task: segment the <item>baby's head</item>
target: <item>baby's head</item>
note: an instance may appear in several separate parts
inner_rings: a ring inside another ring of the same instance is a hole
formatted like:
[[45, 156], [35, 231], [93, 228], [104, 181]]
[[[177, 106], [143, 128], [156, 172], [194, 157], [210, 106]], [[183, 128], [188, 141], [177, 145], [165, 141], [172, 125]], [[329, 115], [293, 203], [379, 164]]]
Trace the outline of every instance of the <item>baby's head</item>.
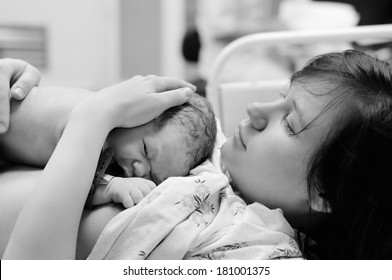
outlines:
[[116, 129], [111, 132], [107, 140], [107, 145], [113, 147], [115, 151], [115, 160], [124, 172], [126, 177], [140, 177], [152, 180], [157, 184], [172, 176], [185, 176], [189, 174], [189, 171], [207, 159], [210, 155], [214, 147], [216, 132], [216, 122], [212, 107], [208, 100], [196, 94], [188, 102], [182, 105], [170, 108], [154, 120], [144, 125], [138, 127], [127, 129]]
[[195, 94], [190, 101], [182, 105], [170, 108], [161, 114], [156, 120], [157, 128], [160, 129], [167, 124], [176, 126], [182, 135], [186, 143], [188, 149], [186, 153], [188, 157], [188, 161], [187, 165], [189, 170], [194, 168], [203, 162], [209, 157], [213, 150], [217, 131], [215, 116], [210, 102], [205, 98], [197, 94]]

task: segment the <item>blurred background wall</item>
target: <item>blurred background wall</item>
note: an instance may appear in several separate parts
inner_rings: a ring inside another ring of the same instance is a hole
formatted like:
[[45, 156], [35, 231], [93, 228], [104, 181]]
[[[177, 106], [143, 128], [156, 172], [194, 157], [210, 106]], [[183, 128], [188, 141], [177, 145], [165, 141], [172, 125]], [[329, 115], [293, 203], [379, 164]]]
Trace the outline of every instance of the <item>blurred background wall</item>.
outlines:
[[[25, 59], [40, 69], [43, 76], [41, 84], [73, 86], [95, 90], [131, 77], [138, 74], [145, 75], [152, 74], [184, 78], [196, 84], [201, 95], [212, 63], [219, 51], [232, 40], [249, 33], [282, 30], [320, 28], [339, 28], [359, 24], [379, 24], [392, 22], [392, 0], [336, 0], [332, 1], [314, 0], [0, 0], [0, 57], [15, 57]], [[256, 58], [249, 50], [248, 59], [241, 58], [240, 64], [229, 65], [230, 74], [228, 79], [249, 79], [249, 75], [264, 76], [268, 78], [286, 76], [310, 57], [325, 51], [313, 46], [302, 48], [298, 58], [291, 53], [299, 51], [295, 48], [280, 50], [277, 45], [272, 52], [261, 50]], [[375, 51], [382, 57], [392, 57], [391, 42], [383, 42], [374, 46], [358, 45], [361, 49]], [[263, 67], [255, 69], [249, 66], [257, 63]]]
[[39, 0], [1, 0], [0, 17], [0, 56], [7, 57], [14, 56], [28, 60], [40, 69], [43, 75], [42, 84], [55, 85], [75, 86], [91, 89], [98, 89], [138, 74], [146, 75], [152, 74], [184, 77], [184, 63], [181, 55], [180, 48], [182, 37], [185, 31], [185, 14], [184, 1], [180, 0]]

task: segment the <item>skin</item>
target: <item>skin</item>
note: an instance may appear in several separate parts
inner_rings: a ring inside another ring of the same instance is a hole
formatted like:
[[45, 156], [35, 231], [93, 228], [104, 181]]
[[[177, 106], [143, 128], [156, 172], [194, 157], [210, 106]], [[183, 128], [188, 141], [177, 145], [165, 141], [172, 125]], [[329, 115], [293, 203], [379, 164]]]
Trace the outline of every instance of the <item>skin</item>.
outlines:
[[[292, 132], [298, 132], [319, 115], [330, 100], [329, 96], [318, 96], [312, 95], [302, 87], [292, 86], [284, 98], [272, 103], [252, 103], [248, 108], [249, 119], [242, 122], [233, 136], [229, 138], [222, 148], [222, 162], [229, 171], [235, 186], [249, 202], [260, 202], [272, 208], [282, 208], [289, 221], [296, 227], [302, 227], [303, 216], [308, 215], [310, 206], [306, 190], [306, 168], [309, 156], [327, 136], [329, 127], [334, 120], [334, 116], [338, 112], [333, 108], [324, 114], [308, 129], [295, 136]], [[105, 206], [98, 211], [86, 215], [90, 220], [82, 220], [78, 240], [78, 256], [82, 258], [88, 255], [99, 234], [104, 226], [117, 212], [109, 206]], [[18, 213], [17, 206], [8, 205]], [[100, 215], [104, 218], [94, 218], [94, 214]]]
[[271, 208], [281, 208], [289, 222], [296, 228], [306, 227], [303, 223], [310, 210], [310, 204], [307, 191], [306, 178], [307, 165], [310, 157], [315, 150], [326, 138], [330, 127], [335, 118], [337, 108], [333, 108], [315, 121], [311, 127], [296, 135], [293, 132], [298, 132], [318, 116], [330, 100], [330, 95], [316, 96], [311, 94], [303, 88], [298, 86], [292, 86], [285, 97], [273, 103], [254, 103], [248, 106], [247, 111], [250, 119], [242, 121], [233, 137], [229, 138], [222, 148], [222, 163], [228, 170], [236, 187], [249, 202], [259, 202]]
[[[32, 165], [41, 166], [45, 165], [49, 159], [59, 140], [72, 110], [84, 99], [91, 97], [92, 92], [73, 88], [34, 88], [23, 102], [12, 101], [12, 126], [7, 134], [0, 136], [0, 140], [3, 151], [2, 155], [22, 161]], [[184, 168], [186, 159], [179, 151], [185, 151], [185, 142], [174, 125], [164, 126], [157, 134], [152, 122], [146, 125], [139, 125], [135, 128], [119, 129], [112, 138], [112, 144], [115, 149], [123, 151], [126, 155], [121, 158], [125, 159], [129, 156], [128, 160], [132, 160], [136, 155], [132, 152], [134, 148], [133, 142], [139, 150], [141, 137], [145, 137], [147, 145], [151, 145], [158, 148], [150, 148], [152, 157], [158, 155], [164, 158], [174, 158], [172, 166], [163, 166], [161, 161], [151, 158], [151, 165], [156, 182], [160, 182], [171, 174], [180, 176], [188, 173], [188, 169]], [[0, 206], [4, 215], [0, 215], [0, 224], [2, 224], [0, 239], [0, 256], [2, 256], [17, 218], [22, 208], [36, 183], [41, 175], [42, 170], [26, 168], [5, 171], [0, 174], [0, 193], [3, 200]], [[103, 228], [110, 219], [123, 209], [121, 206], [105, 205], [90, 211], [84, 211], [80, 224], [77, 251], [77, 258], [86, 258]], [[115, 142], [116, 137], [126, 140], [122, 143]], [[183, 86], [194, 87], [185, 82]], [[40, 141], [31, 141], [32, 138], [40, 139]], [[8, 176], [8, 172], [14, 176]]]
[[177, 79], [149, 76], [145, 77], [137, 76], [127, 81], [102, 90], [95, 95], [79, 104], [73, 111], [63, 134], [41, 176], [19, 215], [3, 257], [7, 259], [75, 259], [79, 226], [83, 211], [83, 207], [87, 196], [101, 149], [109, 132], [116, 127], [137, 127], [154, 119], [168, 108], [186, 102], [193, 95], [192, 90], [188, 88], [182, 89], [189, 84]]
[[162, 182], [167, 178], [173, 176], [184, 176], [189, 173], [187, 152], [188, 150], [186, 142], [179, 129], [173, 124], [168, 122], [159, 131], [154, 120], [145, 125], [129, 129], [117, 129], [111, 132], [105, 143], [114, 148], [115, 152], [114, 156], [117, 162], [123, 169], [126, 177], [139, 177], [151, 180], [158, 184]]
[[22, 100], [34, 86], [38, 85], [41, 77], [40, 73], [36, 68], [22, 60], [5, 58], [0, 60], [0, 130], [0, 134], [6, 133], [9, 127], [10, 109], [10, 98], [18, 100]]
[[[233, 137], [226, 142], [222, 149], [222, 161], [232, 176], [233, 183], [250, 202], [258, 201], [272, 208], [281, 207], [289, 219], [309, 212], [310, 203], [306, 191], [306, 170], [309, 157], [326, 138], [330, 127], [335, 120], [334, 116], [339, 113], [335, 107], [330, 110], [320, 118], [308, 129], [297, 135], [293, 135], [302, 129], [319, 115], [330, 100], [328, 96], [313, 96], [301, 87], [293, 86], [289, 90], [286, 98], [269, 104], [253, 103], [248, 108], [249, 120], [243, 121]], [[2, 184], [1, 192], [7, 194], [3, 198], [13, 194], [16, 198], [10, 203], [9, 199], [3, 199], [1, 205], [11, 215], [0, 215], [1, 224], [8, 226], [1, 229], [1, 251], [8, 242], [8, 236], [15, 224], [15, 220], [30, 194], [36, 197], [25, 211], [21, 220], [22, 231], [19, 227], [18, 232], [24, 232], [29, 231], [38, 238], [42, 239], [41, 246], [50, 248], [50, 252], [61, 249], [62, 253], [66, 249], [66, 256], [72, 257], [72, 248], [62, 243], [55, 243], [63, 248], [54, 248], [47, 244], [47, 238], [37, 233], [34, 227], [29, 226], [29, 209], [47, 212], [48, 208], [61, 213], [58, 208], [65, 208], [61, 199], [55, 199], [56, 205], [48, 204], [43, 208], [38, 194], [44, 190], [50, 191], [50, 181], [59, 182], [54, 168], [50, 168], [46, 172], [47, 179], [40, 183], [39, 190], [32, 192], [35, 180], [41, 176], [40, 170], [20, 170], [16, 173], [2, 172], [0, 176], [11, 184]], [[102, 207], [92, 212], [83, 212], [77, 237], [78, 245], [77, 256], [85, 257], [91, 248], [106, 222], [120, 210]], [[72, 133], [72, 130], [81, 132], [91, 127], [90, 115], [97, 113], [91, 110], [88, 103], [87, 115], [79, 114], [82, 125], [77, 122], [72, 125], [64, 143], [54, 157], [52, 166], [69, 166], [63, 170], [73, 169], [61, 159], [68, 149], [69, 145], [76, 140], [74, 136], [80, 133]], [[78, 160], [88, 162], [97, 157], [97, 146], [104, 139], [105, 131], [111, 131], [110, 127], [122, 126], [126, 123], [111, 122], [110, 125], [95, 131], [101, 140], [95, 142], [95, 146], [91, 147], [85, 143], [85, 147], [92, 151], [87, 161], [83, 157]], [[25, 186], [25, 196], [19, 196], [11, 186], [19, 180], [22, 173], [28, 174], [30, 185], [25, 180], [20, 180], [19, 184]], [[70, 180], [60, 181], [64, 192], [69, 198], [70, 186]], [[121, 119], [117, 109], [112, 112], [103, 112], [113, 120]], [[74, 225], [78, 215], [67, 215], [63, 218], [66, 220], [73, 216], [72, 221], [63, 221], [63, 225]], [[99, 119], [100, 115], [95, 115], [99, 122], [93, 121], [95, 127], [101, 127], [105, 119]], [[138, 123], [127, 124], [126, 126], [137, 126], [146, 121], [139, 117]], [[68, 230], [70, 226], [56, 229], [60, 234]], [[134, 108], [139, 108], [137, 99], [133, 102]], [[101, 213], [98, 219], [94, 220], [94, 213]], [[13, 216], [15, 219], [9, 219], [7, 224], [7, 216]], [[56, 196], [56, 192], [50, 192], [50, 196]], [[83, 205], [83, 197], [77, 204]], [[80, 237], [86, 232], [87, 239]], [[63, 178], [69, 178], [65, 172]], [[49, 223], [58, 223], [58, 221], [49, 221]], [[119, 108], [115, 104], [111, 108]], [[102, 221], [100, 226], [96, 221]], [[75, 212], [74, 208], [66, 207], [70, 209]], [[55, 251], [54, 256], [58, 256]]]
[[[17, 218], [22, 208], [31, 194], [35, 186], [42, 174], [42, 169], [17, 166], [19, 167], [12, 167], [0, 173], [0, 181], [2, 182], [0, 186], [0, 224], [2, 225], [0, 228], [0, 258], [2, 258], [13, 228], [14, 228]], [[120, 204], [106, 204], [91, 210], [84, 210], [80, 224], [77, 245], [76, 259], [86, 259], [91, 251], [99, 235], [108, 222], [116, 215], [124, 209]]]
[[[22, 102], [11, 101], [11, 126], [7, 134], [0, 135], [0, 147], [1, 157], [19, 164], [25, 164], [43, 168], [51, 156], [61, 136], [68, 121], [70, 113], [81, 102], [95, 93], [87, 90], [76, 88], [50, 87], [35, 87]], [[115, 157], [123, 167], [127, 177], [139, 177], [151, 180], [158, 184], [170, 176], [182, 176], [187, 174], [189, 170], [184, 163], [186, 156], [183, 155], [187, 150], [185, 141], [177, 128], [173, 125], [166, 125], [160, 130], [156, 129], [153, 121], [139, 127], [113, 130], [109, 135], [105, 146], [113, 147], [115, 151]], [[146, 135], [146, 146], [150, 152], [149, 158], [144, 157], [141, 144], [142, 138]], [[163, 162], [170, 158], [171, 166]], [[132, 169], [130, 162], [137, 167]], [[151, 177], [149, 170], [152, 166]]]

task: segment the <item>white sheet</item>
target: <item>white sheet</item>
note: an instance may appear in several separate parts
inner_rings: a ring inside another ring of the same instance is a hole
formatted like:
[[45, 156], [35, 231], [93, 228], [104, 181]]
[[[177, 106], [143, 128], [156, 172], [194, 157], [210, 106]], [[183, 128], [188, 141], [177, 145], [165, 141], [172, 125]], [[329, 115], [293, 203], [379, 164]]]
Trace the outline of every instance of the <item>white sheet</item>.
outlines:
[[249, 259], [301, 258], [301, 254], [295, 241], [293, 230], [285, 219], [280, 209], [271, 210], [258, 203], [247, 205], [238, 195], [233, 192], [228, 179], [219, 168], [219, 147], [225, 138], [220, 132], [212, 161], [208, 161], [191, 171], [191, 175], [187, 177], [176, 177], [170, 178], [161, 184], [137, 205], [124, 211], [114, 218], [105, 228], [88, 259]]

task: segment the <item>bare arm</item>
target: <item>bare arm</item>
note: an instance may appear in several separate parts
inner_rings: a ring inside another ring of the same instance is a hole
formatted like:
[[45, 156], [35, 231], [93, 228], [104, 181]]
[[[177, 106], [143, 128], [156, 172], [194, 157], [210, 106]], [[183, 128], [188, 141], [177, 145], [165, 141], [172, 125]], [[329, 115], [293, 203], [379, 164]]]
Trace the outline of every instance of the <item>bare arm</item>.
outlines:
[[34, 87], [29, 94], [23, 101], [12, 100], [11, 104], [10, 125], [9, 131], [6, 134], [0, 135], [0, 154], [2, 159], [13, 163], [29, 165], [40, 167], [45, 166], [54, 150], [56, 145], [72, 111], [83, 99], [94, 93], [86, 90], [75, 88], [53, 87]]
[[10, 106], [9, 101], [11, 97], [18, 100], [23, 99], [34, 86], [38, 85], [41, 77], [39, 72], [36, 68], [22, 60], [14, 59], [0, 59], [0, 134], [7, 132], [9, 125]]
[[[19, 217], [3, 258], [22, 259], [75, 259], [77, 233], [85, 199], [89, 190], [88, 186], [92, 180], [100, 150], [108, 132], [108, 128], [99, 129], [97, 124], [85, 118], [72, 117], [57, 147], [46, 167], [39, 182], [26, 203]], [[84, 147], [75, 153], [70, 153], [77, 147]]]
[[[131, 127], [143, 124], [158, 116], [167, 108], [184, 103], [191, 97], [194, 87], [189, 84], [177, 79], [139, 76], [125, 82], [103, 90], [89, 98], [77, 106], [72, 113], [67, 126], [53, 154], [45, 168], [41, 178], [22, 210], [15, 226], [4, 255], [4, 259], [74, 259], [76, 252], [76, 244], [80, 221], [85, 201], [88, 193], [100, 152], [109, 131], [115, 127]], [[164, 93], [155, 93], [166, 90], [171, 90]], [[188, 89], [177, 89], [180, 87], [188, 87]]]

